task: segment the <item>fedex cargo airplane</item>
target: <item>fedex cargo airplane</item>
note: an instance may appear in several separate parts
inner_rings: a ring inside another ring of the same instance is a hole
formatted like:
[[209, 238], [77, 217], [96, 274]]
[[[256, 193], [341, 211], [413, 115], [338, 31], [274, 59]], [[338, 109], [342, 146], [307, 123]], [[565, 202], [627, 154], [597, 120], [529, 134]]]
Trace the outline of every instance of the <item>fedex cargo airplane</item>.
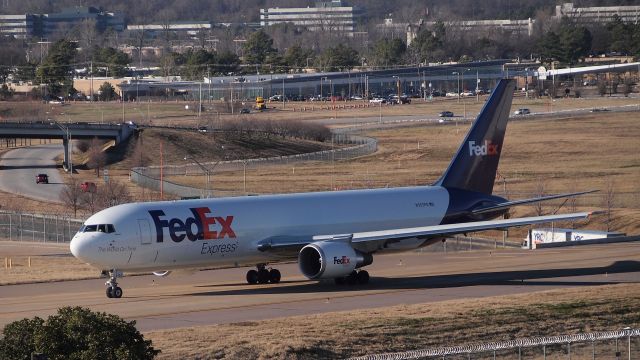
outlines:
[[374, 255], [386, 252], [411, 250], [441, 241], [455, 234], [588, 217], [591, 213], [580, 213], [507, 219], [499, 219], [513, 206], [584, 194], [584, 192], [510, 201], [492, 194], [515, 85], [513, 80], [504, 79], [499, 82], [469, 131], [443, 176], [433, 186], [424, 186], [190, 200], [132, 203], [115, 206], [101, 211], [88, 218], [69, 244], [74, 256], [110, 274], [106, 292], [108, 297], [120, 298], [123, 293], [117, 282], [123, 271], [134, 272], [151, 271], [162, 277], [172, 270], [242, 266], [257, 266], [247, 272], [246, 279], [249, 284], [279, 283], [281, 276], [278, 270], [266, 266], [278, 262], [296, 260], [303, 275], [312, 280], [334, 279], [336, 283], [363, 284], [369, 282], [369, 273], [362, 268], [372, 263]]

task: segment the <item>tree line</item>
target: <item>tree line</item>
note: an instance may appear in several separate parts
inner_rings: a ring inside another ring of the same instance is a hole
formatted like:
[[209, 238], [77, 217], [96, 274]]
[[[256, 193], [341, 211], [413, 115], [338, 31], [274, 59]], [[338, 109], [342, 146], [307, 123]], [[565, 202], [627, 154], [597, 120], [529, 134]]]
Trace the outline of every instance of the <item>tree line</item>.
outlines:
[[[408, 46], [404, 38], [380, 35], [377, 40], [366, 44], [354, 38], [342, 37], [319, 48], [319, 41], [310, 41], [308, 36], [336, 36], [309, 32], [291, 33], [287, 24], [252, 31], [236, 52], [223, 48], [217, 51], [203, 46], [194, 46], [180, 52], [167, 48], [164, 54], [154, 59], [152, 65], [160, 66], [161, 76], [180, 76], [188, 80], [200, 80], [208, 76], [299, 72], [307, 66], [322, 71], [346, 71], [357, 67], [382, 68], [451, 61], [463, 62], [503, 58], [539, 58], [544, 62], [558, 61], [562, 65], [575, 65], [582, 57], [600, 53], [616, 53], [640, 56], [640, 24], [626, 23], [617, 16], [607, 24], [584, 26], [567, 17], [558, 22], [539, 18], [537, 35], [531, 36], [496, 30], [490, 33], [463, 31], [459, 27], [439, 21], [432, 25], [421, 28]], [[106, 42], [93, 42], [92, 47], [80, 47], [78, 42], [63, 38], [53, 43], [40, 61], [32, 58], [28, 61], [21, 61], [19, 54], [12, 50], [0, 55], [0, 79], [5, 83], [10, 76], [16, 81], [27, 81], [44, 85], [42, 95], [69, 96], [74, 94], [73, 78], [79, 76], [108, 76], [119, 77], [135, 75], [127, 68], [136, 60]], [[102, 98], [109, 100], [115, 94], [106, 87], [103, 92], [110, 95]], [[6, 88], [0, 95], [6, 99], [13, 94]], [[74, 71], [79, 68], [85, 68], [81, 75]]]

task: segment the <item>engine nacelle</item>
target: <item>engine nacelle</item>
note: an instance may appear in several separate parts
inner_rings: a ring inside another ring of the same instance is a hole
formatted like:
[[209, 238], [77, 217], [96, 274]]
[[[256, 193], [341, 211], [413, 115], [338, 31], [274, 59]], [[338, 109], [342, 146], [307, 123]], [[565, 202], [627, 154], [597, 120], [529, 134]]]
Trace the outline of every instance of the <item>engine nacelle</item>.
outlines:
[[168, 276], [171, 272], [172, 271], [166, 270], [162, 271], [157, 271], [152, 273], [156, 276], [163, 277], [164, 277]]
[[336, 278], [347, 276], [357, 268], [371, 264], [373, 260], [372, 255], [359, 252], [352, 248], [349, 243], [338, 241], [321, 241], [307, 245], [301, 249], [298, 258], [299, 268], [303, 275], [312, 280]]

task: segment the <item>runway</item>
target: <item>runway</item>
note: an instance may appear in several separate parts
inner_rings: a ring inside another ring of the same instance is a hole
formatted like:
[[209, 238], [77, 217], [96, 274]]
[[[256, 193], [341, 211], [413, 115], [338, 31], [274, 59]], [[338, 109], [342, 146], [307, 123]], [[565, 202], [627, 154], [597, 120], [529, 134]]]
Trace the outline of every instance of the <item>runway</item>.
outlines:
[[640, 269], [640, 243], [625, 243], [530, 251], [522, 250], [477, 251], [452, 253], [414, 252], [374, 257], [374, 264], [366, 268], [372, 276], [371, 283], [365, 286], [337, 286], [332, 283], [319, 283], [305, 280], [299, 273], [296, 263], [277, 266], [283, 274], [282, 284], [249, 286], [243, 282], [247, 268], [201, 271], [191, 275], [173, 274], [165, 278], [150, 276], [133, 276], [120, 279], [119, 284], [125, 289], [122, 299], [108, 299], [105, 295], [102, 279], [35, 284], [0, 286], [0, 326], [25, 317], [45, 317], [56, 312], [59, 306], [86, 306], [94, 310], [117, 314], [129, 320], [136, 320], [138, 329], [145, 331], [183, 327], [253, 321], [280, 317], [400, 305], [533, 292], [551, 289], [637, 282]]

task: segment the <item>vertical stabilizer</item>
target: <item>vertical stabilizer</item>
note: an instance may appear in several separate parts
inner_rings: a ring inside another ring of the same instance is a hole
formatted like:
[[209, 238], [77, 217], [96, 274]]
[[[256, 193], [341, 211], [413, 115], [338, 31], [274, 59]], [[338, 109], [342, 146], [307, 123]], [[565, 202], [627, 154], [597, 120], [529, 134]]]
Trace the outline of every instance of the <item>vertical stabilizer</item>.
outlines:
[[446, 171], [436, 185], [442, 186], [449, 189], [462, 189], [491, 195], [502, 148], [505, 132], [515, 88], [515, 81], [510, 79], [501, 79], [472, 126]]

